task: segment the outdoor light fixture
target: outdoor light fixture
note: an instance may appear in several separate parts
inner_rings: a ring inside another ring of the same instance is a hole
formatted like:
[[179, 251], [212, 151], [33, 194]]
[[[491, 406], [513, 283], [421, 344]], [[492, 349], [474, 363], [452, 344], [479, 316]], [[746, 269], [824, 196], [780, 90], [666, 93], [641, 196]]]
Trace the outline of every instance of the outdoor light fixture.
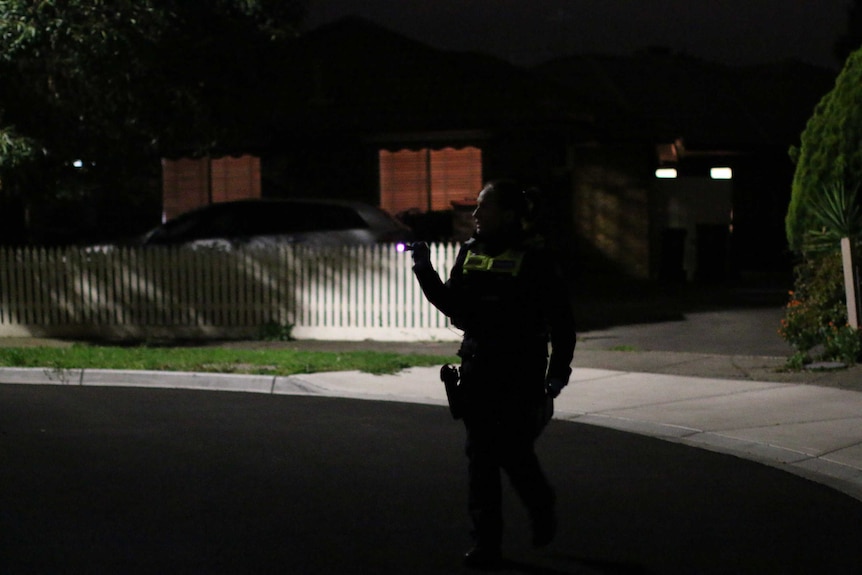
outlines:
[[656, 178], [665, 179], [674, 179], [678, 176], [676, 168], [658, 168], [655, 172]]
[[712, 179], [721, 180], [728, 180], [732, 179], [732, 169], [728, 167], [715, 167], [710, 169], [710, 175]]

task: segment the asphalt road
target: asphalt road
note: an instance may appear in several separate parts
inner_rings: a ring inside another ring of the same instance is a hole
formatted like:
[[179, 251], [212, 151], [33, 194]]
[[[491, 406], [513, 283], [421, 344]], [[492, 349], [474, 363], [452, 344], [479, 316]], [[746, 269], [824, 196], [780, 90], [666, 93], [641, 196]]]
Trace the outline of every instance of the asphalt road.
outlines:
[[[74, 573], [305, 574], [461, 573], [460, 555], [468, 546], [462, 428], [441, 407], [352, 400], [197, 391], [2, 385], [0, 397], [0, 573], [9, 575]], [[862, 572], [862, 550], [859, 545], [862, 503], [823, 486], [777, 470], [729, 456], [608, 429], [554, 421], [539, 442], [539, 451], [559, 495], [561, 530], [557, 541], [545, 551], [530, 550], [524, 512], [507, 490], [506, 572], [536, 574], [857, 574]]]

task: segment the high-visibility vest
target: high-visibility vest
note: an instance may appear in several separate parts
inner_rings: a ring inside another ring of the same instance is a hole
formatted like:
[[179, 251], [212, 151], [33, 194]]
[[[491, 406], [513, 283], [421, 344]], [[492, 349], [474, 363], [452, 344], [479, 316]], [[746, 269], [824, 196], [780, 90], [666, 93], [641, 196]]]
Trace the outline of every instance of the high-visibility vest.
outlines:
[[469, 250], [462, 266], [463, 273], [468, 274], [472, 272], [488, 272], [506, 274], [513, 276], [517, 276], [521, 269], [525, 252], [520, 250], [515, 250], [509, 249], [495, 256], [477, 253]]

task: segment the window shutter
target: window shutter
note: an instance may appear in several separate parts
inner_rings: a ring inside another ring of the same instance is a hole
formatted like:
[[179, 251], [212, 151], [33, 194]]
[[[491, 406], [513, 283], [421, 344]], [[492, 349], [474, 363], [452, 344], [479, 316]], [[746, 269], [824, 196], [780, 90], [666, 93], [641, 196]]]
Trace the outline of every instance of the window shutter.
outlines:
[[185, 212], [209, 203], [206, 159], [199, 159], [183, 158], [176, 160], [170, 160], [166, 159], [162, 161], [163, 187], [163, 220], [171, 219]]
[[427, 150], [403, 150], [395, 152], [380, 150], [380, 162], [381, 207], [393, 215], [412, 209], [427, 211], [428, 176], [427, 169]]
[[163, 219], [171, 219], [190, 210], [213, 203], [241, 199], [261, 197], [260, 159], [254, 156], [247, 155], [235, 158], [228, 156], [216, 159], [204, 158], [183, 158], [175, 160], [162, 159], [163, 187]]
[[482, 184], [482, 151], [474, 146], [461, 149], [447, 148], [440, 150], [402, 150], [395, 152], [384, 150], [379, 151], [381, 207], [394, 215], [409, 210], [424, 212], [431, 210], [439, 211], [452, 209], [452, 201], [475, 198]]
[[481, 168], [482, 162], [480, 149], [473, 147], [468, 147], [461, 149], [448, 148], [431, 152], [432, 196], [432, 210], [445, 210], [452, 209], [452, 201], [474, 200], [482, 186], [482, 179]]
[[248, 155], [237, 157], [227, 156], [211, 160], [212, 178], [212, 202], [218, 202], [261, 197], [260, 170], [260, 158]]

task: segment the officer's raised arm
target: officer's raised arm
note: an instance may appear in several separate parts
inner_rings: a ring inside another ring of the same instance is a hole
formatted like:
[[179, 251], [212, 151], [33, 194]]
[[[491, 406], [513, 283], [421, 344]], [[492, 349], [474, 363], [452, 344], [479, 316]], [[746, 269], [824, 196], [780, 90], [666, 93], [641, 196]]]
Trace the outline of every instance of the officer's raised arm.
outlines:
[[[430, 248], [426, 242], [417, 242], [411, 245], [413, 263], [413, 271], [427, 300], [445, 315], [453, 319], [458, 315], [459, 307], [457, 298], [452, 292], [452, 278], [444, 284], [430, 259]], [[463, 256], [460, 252], [455, 262], [462, 260]], [[457, 264], [454, 269], [458, 269]]]

